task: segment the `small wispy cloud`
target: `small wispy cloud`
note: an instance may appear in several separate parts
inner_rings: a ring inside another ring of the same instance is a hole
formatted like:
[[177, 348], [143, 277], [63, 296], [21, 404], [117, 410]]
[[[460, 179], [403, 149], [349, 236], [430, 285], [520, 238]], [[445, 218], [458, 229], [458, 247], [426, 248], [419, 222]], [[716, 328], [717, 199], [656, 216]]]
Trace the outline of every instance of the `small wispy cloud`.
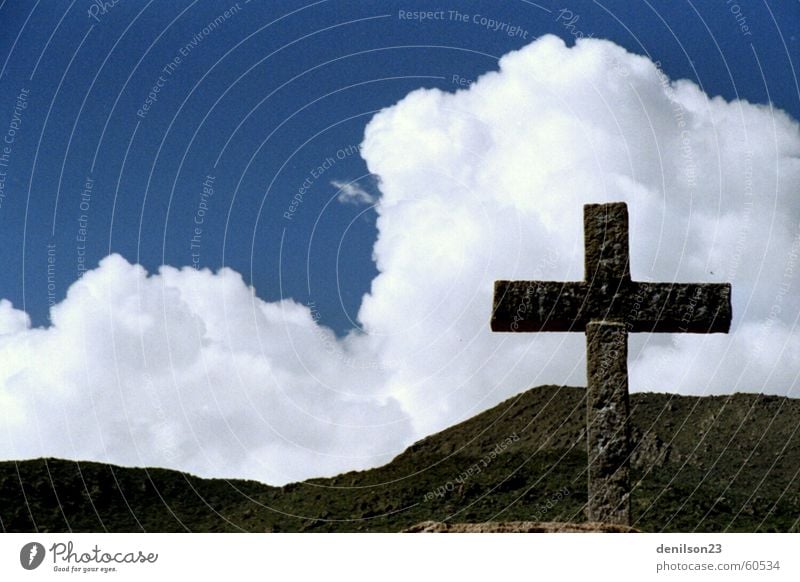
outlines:
[[375, 204], [376, 198], [354, 182], [344, 182], [336, 180], [332, 180], [330, 184], [339, 190], [337, 197], [338, 202], [348, 204], [358, 205], [365, 204]]

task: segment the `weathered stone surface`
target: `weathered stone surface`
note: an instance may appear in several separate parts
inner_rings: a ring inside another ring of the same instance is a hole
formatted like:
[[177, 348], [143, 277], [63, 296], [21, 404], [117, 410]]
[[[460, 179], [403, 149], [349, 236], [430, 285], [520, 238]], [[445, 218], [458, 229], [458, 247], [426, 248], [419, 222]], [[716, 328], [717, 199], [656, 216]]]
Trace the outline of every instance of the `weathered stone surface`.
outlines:
[[578, 282], [512, 281], [496, 281], [494, 292], [494, 307], [491, 327], [493, 331], [528, 331], [532, 332], [545, 331], [584, 331], [586, 322], [585, 309], [587, 292], [585, 284]]
[[629, 456], [630, 449], [627, 361], [627, 333], [623, 324], [615, 322], [593, 321], [587, 325], [587, 432], [589, 493], [587, 515], [589, 521], [630, 524]]
[[585, 270], [584, 280], [597, 286], [606, 281], [618, 282], [630, 279], [628, 229], [628, 216], [626, 203], [611, 203], [609, 204], [588, 204], [584, 206]]
[[587, 511], [590, 520], [617, 523], [630, 523], [629, 472], [630, 438], [628, 425], [627, 332], [705, 333], [728, 332], [731, 320], [731, 284], [677, 283], [650, 283], [633, 281], [630, 274], [627, 206], [623, 203], [584, 205], [585, 255], [585, 274], [582, 282], [514, 281], [496, 281], [491, 325], [492, 331], [552, 331], [556, 332], [585, 331], [587, 335], [587, 427], [589, 458], [589, 500]]
[[513, 281], [495, 281], [494, 309], [491, 325], [492, 331], [549, 331], [553, 332], [584, 331], [588, 322], [594, 319], [617, 320], [625, 324], [628, 332], [703, 333], [728, 333], [731, 319], [731, 288], [729, 284], [679, 283], [653, 283], [630, 281], [618, 281], [614, 285], [578, 282]]

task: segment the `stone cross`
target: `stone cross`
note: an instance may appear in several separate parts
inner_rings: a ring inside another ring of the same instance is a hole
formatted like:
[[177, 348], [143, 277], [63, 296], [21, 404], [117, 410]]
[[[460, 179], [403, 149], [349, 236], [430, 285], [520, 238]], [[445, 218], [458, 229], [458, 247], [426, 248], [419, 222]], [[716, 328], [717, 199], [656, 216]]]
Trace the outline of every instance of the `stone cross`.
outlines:
[[731, 320], [731, 284], [698, 284], [637, 282], [630, 279], [627, 207], [625, 203], [584, 205], [585, 269], [584, 282], [524, 281], [496, 281], [491, 329], [497, 332], [560, 332], [585, 331], [587, 342], [587, 408], [588, 494], [587, 517], [589, 521], [630, 524], [630, 493], [629, 474], [630, 444], [627, 360], [627, 332], [654, 332], [727, 333]]

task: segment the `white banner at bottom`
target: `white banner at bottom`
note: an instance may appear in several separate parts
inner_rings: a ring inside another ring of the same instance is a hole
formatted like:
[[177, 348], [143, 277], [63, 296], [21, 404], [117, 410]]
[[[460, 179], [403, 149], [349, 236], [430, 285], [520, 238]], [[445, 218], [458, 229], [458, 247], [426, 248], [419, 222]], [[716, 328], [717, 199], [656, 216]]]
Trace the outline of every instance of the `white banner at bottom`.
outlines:
[[194, 576], [210, 579], [236, 580], [254, 576], [261, 580], [383, 581], [388, 580], [545, 580], [563, 576], [623, 580], [752, 580], [800, 580], [800, 534], [4, 534], [0, 536], [0, 580], [74, 580], [78, 581], [173, 580]]

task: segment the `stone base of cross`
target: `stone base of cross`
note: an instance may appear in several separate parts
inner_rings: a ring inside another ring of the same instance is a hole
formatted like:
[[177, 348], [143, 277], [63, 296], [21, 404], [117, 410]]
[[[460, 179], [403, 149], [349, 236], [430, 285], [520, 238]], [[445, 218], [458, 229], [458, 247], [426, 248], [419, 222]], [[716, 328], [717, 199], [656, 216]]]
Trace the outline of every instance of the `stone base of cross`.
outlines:
[[584, 205], [585, 257], [585, 278], [579, 282], [526, 281], [496, 281], [491, 329], [498, 332], [584, 331], [587, 339], [587, 399], [588, 496], [587, 517], [589, 521], [631, 524], [629, 464], [631, 450], [630, 441], [627, 362], [627, 336], [628, 332], [707, 333], [728, 332], [731, 320], [731, 284], [648, 283], [630, 280], [627, 207], [625, 203]]

